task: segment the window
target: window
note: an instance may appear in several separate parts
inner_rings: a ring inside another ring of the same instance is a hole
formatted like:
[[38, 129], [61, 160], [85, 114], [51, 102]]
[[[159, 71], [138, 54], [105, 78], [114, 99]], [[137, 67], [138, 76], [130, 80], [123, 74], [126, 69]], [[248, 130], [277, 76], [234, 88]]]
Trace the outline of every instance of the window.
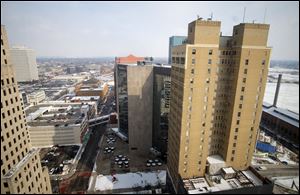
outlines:
[[247, 58], [245, 61], [245, 65], [248, 65], [249, 64], [249, 60]]
[[209, 50], [209, 55], [212, 55], [213, 51], [214, 50]]
[[239, 125], [240, 121], [238, 119], [236, 124]]
[[236, 143], [233, 143], [233, 147], [236, 147]]
[[238, 112], [238, 117], [242, 116], [241, 115], [241, 112]]
[[191, 69], [191, 74], [194, 74], [194, 69]]
[[3, 55], [6, 55], [4, 48], [2, 51], [3, 51]]
[[211, 72], [211, 69], [209, 67], [208, 69], [208, 74], [212, 73]]
[[7, 60], [5, 58], [4, 60], [5, 64], [7, 64]]
[[243, 83], [246, 83], [246, 78], [243, 78]]
[[262, 60], [262, 65], [265, 65], [265, 60]]
[[235, 150], [232, 150], [232, 154], [235, 154]]
[[3, 91], [4, 96], [6, 96], [6, 90], [4, 88]]
[[172, 63], [175, 63], [175, 57], [172, 57]]
[[208, 59], [208, 64], [212, 64], [212, 60], [210, 59]]
[[181, 64], [185, 64], [185, 58], [183, 57], [180, 58], [181, 61], [180, 62]]
[[244, 92], [245, 91], [245, 87], [242, 87], [241, 91]]
[[243, 96], [240, 96], [240, 100], [243, 100]]
[[196, 54], [196, 49], [192, 49], [192, 54]]
[[238, 128], [236, 128], [235, 130], [236, 134], [238, 132]]
[[195, 62], [195, 59], [192, 59], [192, 63], [194, 66]]
[[247, 74], [247, 69], [244, 69], [244, 74]]
[[234, 157], [233, 158], [232, 156], [231, 161], [234, 161]]

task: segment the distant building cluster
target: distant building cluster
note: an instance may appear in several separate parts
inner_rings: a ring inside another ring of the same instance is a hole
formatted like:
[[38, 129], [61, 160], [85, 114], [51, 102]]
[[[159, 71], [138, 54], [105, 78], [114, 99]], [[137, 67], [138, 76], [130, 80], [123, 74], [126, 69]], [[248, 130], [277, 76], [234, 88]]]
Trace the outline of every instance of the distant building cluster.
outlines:
[[[232, 36], [221, 36], [221, 21], [215, 21], [210, 18], [206, 20], [199, 18], [188, 24], [188, 36], [173, 36], [169, 38], [169, 49], [168, 64], [155, 63], [153, 57], [139, 57], [131, 54], [124, 57], [115, 57], [114, 62], [107, 60], [101, 62], [97, 59], [75, 59], [41, 60], [38, 68], [34, 51], [24, 47], [9, 48], [5, 28], [1, 25], [1, 193], [6, 194], [62, 192], [60, 188], [70, 181], [58, 183], [61, 178], [57, 174], [76, 174], [78, 178], [85, 174], [90, 177], [89, 188], [84, 192], [149, 193], [176, 193], [185, 194], [230, 193], [234, 194], [243, 193], [268, 194], [274, 192], [300, 192], [295, 177], [286, 182], [280, 177], [288, 175], [299, 176], [299, 168], [294, 167], [299, 163], [299, 114], [276, 107], [279, 90], [278, 84], [274, 105], [262, 104], [269, 70], [271, 49], [267, 44], [270, 24], [242, 23], [234, 26]], [[85, 168], [76, 171], [78, 161], [84, 151], [86, 160], [90, 154], [95, 160], [79, 165]], [[83, 172], [86, 167], [92, 170]], [[90, 174], [92, 171], [101, 175]]]
[[75, 86], [75, 94], [78, 96], [98, 96], [102, 98], [106, 95], [107, 95], [108, 89], [108, 85], [105, 83], [103, 83], [99, 80], [94, 78], [90, 78], [90, 79], [82, 81]]

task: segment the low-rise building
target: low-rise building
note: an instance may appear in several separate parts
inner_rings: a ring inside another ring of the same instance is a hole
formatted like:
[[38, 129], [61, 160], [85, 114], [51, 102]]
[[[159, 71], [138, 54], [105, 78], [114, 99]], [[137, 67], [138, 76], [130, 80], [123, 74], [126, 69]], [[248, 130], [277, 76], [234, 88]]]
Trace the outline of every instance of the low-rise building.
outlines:
[[263, 110], [260, 125], [260, 129], [264, 131], [269, 135], [271, 135], [274, 139], [278, 141], [291, 150], [296, 153], [299, 154], [299, 114], [296, 113], [289, 110], [284, 109], [276, 107], [273, 106], [267, 103], [263, 103]]
[[75, 86], [75, 90], [76, 96], [98, 96], [102, 98], [103, 97], [107, 94], [108, 90], [108, 85], [105, 83], [103, 83], [99, 80], [94, 78], [90, 78], [92, 79], [85, 80], [79, 83]]
[[98, 96], [102, 98], [103, 97], [107, 94], [108, 90], [108, 85], [106, 84], [104, 84], [96, 88], [87, 88], [79, 89], [76, 93], [77, 96]]
[[66, 103], [63, 101], [51, 101], [53, 102], [42, 103], [35, 106], [29, 107], [26, 111], [27, 118], [31, 140], [32, 145], [36, 147], [47, 146], [61, 144], [80, 144], [88, 128], [88, 120], [93, 117], [96, 111], [96, 105], [93, 101], [87, 104], [79, 103]]
[[41, 90], [37, 91], [36, 91], [28, 95], [27, 94], [27, 99], [30, 104], [35, 105], [36, 105], [44, 100], [45, 100], [46, 96], [45, 91]]

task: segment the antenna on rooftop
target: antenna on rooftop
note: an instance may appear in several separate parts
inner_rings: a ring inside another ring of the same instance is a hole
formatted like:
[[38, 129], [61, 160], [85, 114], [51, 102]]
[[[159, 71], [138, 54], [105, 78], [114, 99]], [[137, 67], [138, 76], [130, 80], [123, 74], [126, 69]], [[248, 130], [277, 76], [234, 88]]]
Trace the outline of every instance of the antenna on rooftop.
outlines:
[[243, 23], [244, 23], [246, 10], [246, 7], [244, 7], [243, 19]]
[[264, 14], [263, 23], [265, 23], [266, 16], [267, 10], [267, 8], [265, 8]]

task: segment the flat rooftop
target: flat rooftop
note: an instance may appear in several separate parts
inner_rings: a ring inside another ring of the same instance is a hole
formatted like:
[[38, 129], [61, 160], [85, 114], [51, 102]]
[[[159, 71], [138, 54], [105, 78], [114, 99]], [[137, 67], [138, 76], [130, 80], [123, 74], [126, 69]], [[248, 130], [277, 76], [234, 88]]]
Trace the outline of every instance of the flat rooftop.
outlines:
[[280, 108], [276, 107], [278, 108], [271, 106], [273, 107], [265, 108], [267, 107], [263, 107], [263, 112], [265, 112], [277, 118], [299, 128], [299, 115], [296, 113], [289, 110], [284, 109]]
[[29, 126], [46, 126], [67, 125], [81, 124], [81, 122], [84, 118], [84, 116], [81, 111], [82, 106], [86, 106], [79, 103], [62, 103], [58, 104], [48, 103], [50, 104], [43, 103], [45, 104], [41, 104], [34, 106], [28, 107], [26, 110], [26, 116], [28, 123]]
[[184, 187], [188, 193], [189, 194], [197, 194], [213, 192], [228, 190], [229, 190], [246, 187], [250, 187], [259, 186], [263, 185], [263, 181], [256, 176], [250, 169], [243, 171], [236, 171], [234, 170], [230, 167], [226, 167], [225, 170], [228, 171], [226, 174], [232, 174], [234, 175], [229, 178], [225, 179], [222, 175], [216, 175], [205, 177], [192, 178], [188, 179], [183, 179], [183, 183]]
[[71, 101], [97, 101], [101, 98], [98, 96], [73, 96], [75, 97], [71, 97], [70, 100]]

